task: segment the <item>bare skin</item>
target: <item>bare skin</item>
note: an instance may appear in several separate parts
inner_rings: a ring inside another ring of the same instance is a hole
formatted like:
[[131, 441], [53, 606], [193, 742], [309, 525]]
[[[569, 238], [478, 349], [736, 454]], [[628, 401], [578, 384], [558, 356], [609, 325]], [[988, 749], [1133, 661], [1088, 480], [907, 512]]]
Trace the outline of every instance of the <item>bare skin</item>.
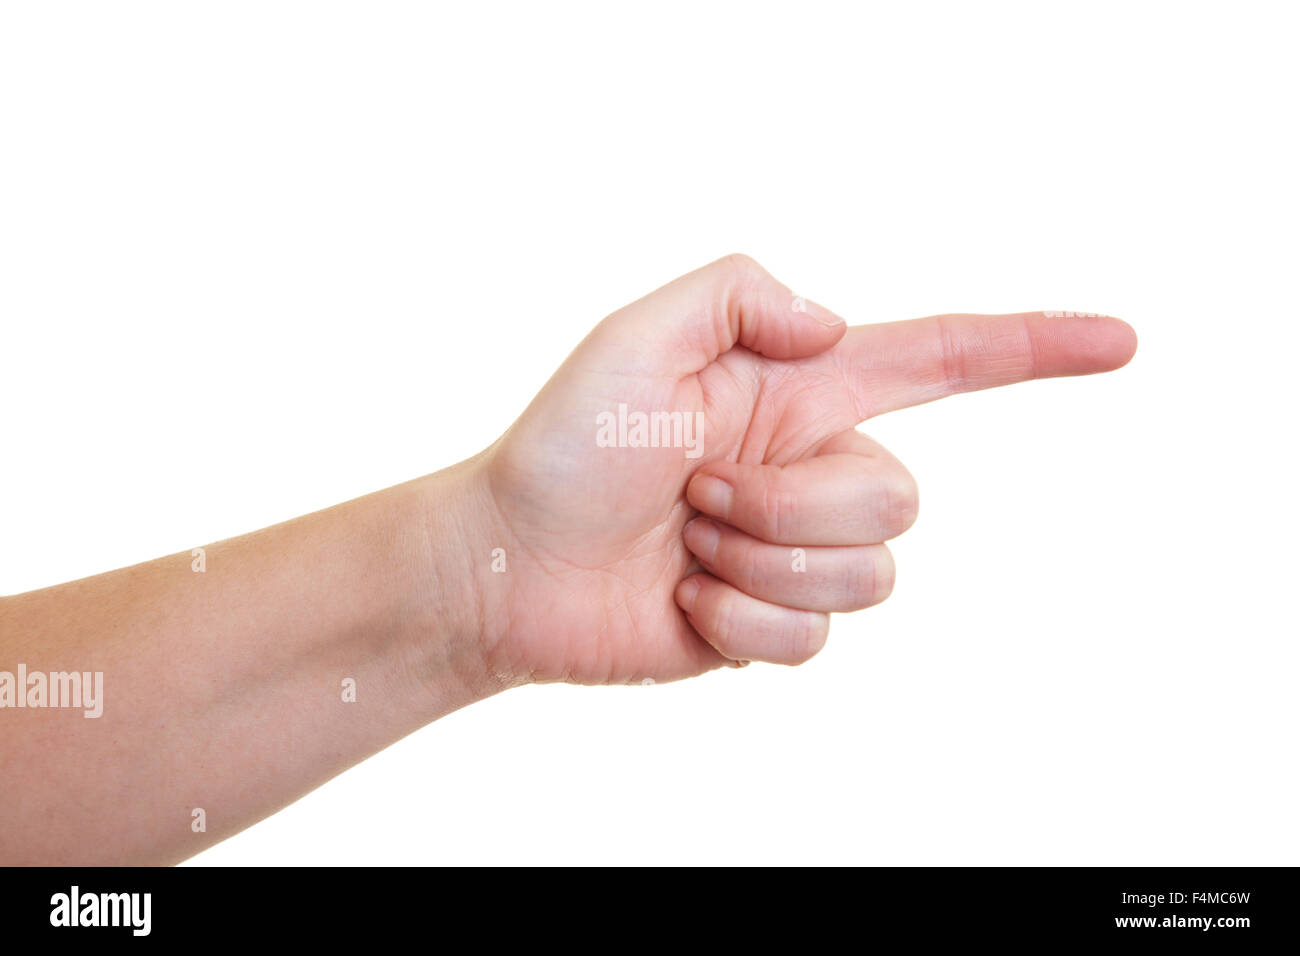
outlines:
[[[0, 864], [174, 863], [254, 823], [409, 732], [466, 704], [527, 682], [632, 683], [680, 679], [749, 661], [800, 664], [824, 646], [830, 613], [868, 607], [889, 595], [894, 567], [884, 542], [907, 530], [917, 512], [916, 483], [898, 461], [854, 427], [875, 415], [960, 392], [1044, 377], [1104, 372], [1125, 365], [1137, 347], [1132, 329], [1117, 319], [1093, 316], [950, 316], [850, 328], [828, 310], [794, 295], [746, 257], [732, 256], [683, 277], [605, 319], [579, 346], [509, 431], [480, 455], [441, 472], [206, 549], [201, 573], [190, 552], [0, 601], [0, 670], [104, 672], [103, 715], [89, 720], [80, 709], [0, 708]], [[596, 417], [622, 404], [634, 410], [703, 413], [702, 454], [692, 459], [679, 447], [600, 447]], [[342, 681], [355, 680], [356, 702], [343, 702]], [[196, 833], [194, 810], [203, 809], [206, 829]], [[807, 570], [793, 571], [797, 547]]]

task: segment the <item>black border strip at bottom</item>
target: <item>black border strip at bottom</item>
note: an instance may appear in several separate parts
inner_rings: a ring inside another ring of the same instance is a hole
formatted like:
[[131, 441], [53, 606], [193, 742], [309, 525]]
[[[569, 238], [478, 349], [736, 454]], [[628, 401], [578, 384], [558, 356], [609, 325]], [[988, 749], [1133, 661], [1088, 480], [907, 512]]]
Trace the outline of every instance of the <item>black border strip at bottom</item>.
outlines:
[[[1299, 881], [1295, 868], [1014, 868], [565, 870], [329, 869], [212, 869], [189, 867], [173, 869], [0, 869], [0, 922], [7, 943], [26, 938], [38, 945], [67, 943], [96, 950], [102, 944], [148, 945], [200, 941], [217, 945], [286, 937], [297, 945], [400, 941], [416, 930], [432, 947], [452, 947], [462, 931], [479, 941], [507, 946], [541, 937], [615, 946], [636, 941], [742, 940], [828, 942], [847, 930], [854, 941], [885, 940], [902, 933], [906, 940], [1064, 942], [1208, 944], [1236, 949], [1262, 943], [1291, 949], [1300, 935]], [[144, 894], [148, 894], [148, 934], [144, 929]]]

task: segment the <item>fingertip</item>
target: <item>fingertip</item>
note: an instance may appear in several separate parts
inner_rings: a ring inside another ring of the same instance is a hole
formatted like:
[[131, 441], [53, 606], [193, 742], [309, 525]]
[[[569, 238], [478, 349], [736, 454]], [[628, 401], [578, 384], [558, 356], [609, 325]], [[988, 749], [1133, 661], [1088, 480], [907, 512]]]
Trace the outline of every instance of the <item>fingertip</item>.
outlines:
[[675, 600], [679, 607], [689, 615], [693, 610], [699, 592], [701, 588], [701, 582], [698, 575], [693, 575], [682, 580], [675, 590]]
[[715, 522], [708, 518], [701, 516], [691, 520], [683, 528], [683, 540], [689, 550], [706, 564], [714, 561], [721, 538], [721, 531]]
[[1125, 366], [1134, 356], [1137, 346], [1137, 337], [1134, 328], [1123, 320], [1112, 316], [1099, 315], [1076, 318], [1075, 322], [1081, 322], [1090, 348], [1083, 350], [1082, 357], [1085, 364], [1084, 372], [1108, 372]]
[[1112, 328], [1112, 357], [1114, 361], [1113, 369], [1118, 369], [1128, 364], [1135, 355], [1138, 345], [1138, 339], [1136, 331], [1128, 322], [1118, 318], [1110, 317]]
[[729, 482], [719, 476], [701, 471], [697, 471], [688, 484], [686, 493], [688, 503], [699, 511], [725, 520], [729, 515], [734, 497], [734, 488]]
[[1137, 335], [1132, 326], [1116, 317], [1091, 313], [1057, 312], [1045, 311], [1039, 320], [1042, 333], [1034, 340], [1035, 377], [1050, 377], [1064, 375], [1084, 375], [1111, 371], [1123, 367], [1133, 358], [1137, 348]]

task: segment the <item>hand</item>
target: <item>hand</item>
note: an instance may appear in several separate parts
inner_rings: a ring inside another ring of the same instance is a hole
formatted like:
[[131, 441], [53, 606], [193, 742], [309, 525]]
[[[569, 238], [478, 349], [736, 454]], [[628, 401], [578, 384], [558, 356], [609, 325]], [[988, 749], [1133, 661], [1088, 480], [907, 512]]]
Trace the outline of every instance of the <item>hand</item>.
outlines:
[[[885, 599], [893, 585], [893, 562], [884, 542], [907, 530], [918, 512], [916, 483], [897, 459], [853, 427], [878, 414], [960, 392], [1040, 378], [1107, 371], [1125, 365], [1137, 347], [1133, 329], [1114, 318], [1036, 313], [992, 316], [956, 315], [850, 328], [817, 304], [797, 298], [746, 256], [731, 256], [691, 273], [606, 318], [573, 353], [510, 430], [471, 465], [482, 490], [485, 548], [503, 548], [505, 572], [479, 575], [491, 667], [509, 680], [627, 683], [673, 680], [752, 660], [797, 664], [817, 653], [828, 637], [828, 612], [861, 609]], [[676, 413], [678, 431], [663, 436], [677, 447], [638, 447], [635, 413]]]

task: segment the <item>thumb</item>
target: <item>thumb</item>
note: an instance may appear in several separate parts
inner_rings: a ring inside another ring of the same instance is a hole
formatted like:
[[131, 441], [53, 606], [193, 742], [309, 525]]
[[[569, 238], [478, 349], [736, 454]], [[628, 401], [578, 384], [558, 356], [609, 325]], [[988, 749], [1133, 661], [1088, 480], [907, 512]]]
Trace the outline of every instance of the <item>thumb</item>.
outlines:
[[747, 255], [730, 255], [679, 278], [606, 318], [591, 334], [580, 349], [585, 360], [617, 359], [621, 370], [680, 377], [696, 373], [737, 345], [773, 359], [795, 359], [816, 355], [834, 346], [845, 335], [846, 322], [823, 307], [794, 294]]

